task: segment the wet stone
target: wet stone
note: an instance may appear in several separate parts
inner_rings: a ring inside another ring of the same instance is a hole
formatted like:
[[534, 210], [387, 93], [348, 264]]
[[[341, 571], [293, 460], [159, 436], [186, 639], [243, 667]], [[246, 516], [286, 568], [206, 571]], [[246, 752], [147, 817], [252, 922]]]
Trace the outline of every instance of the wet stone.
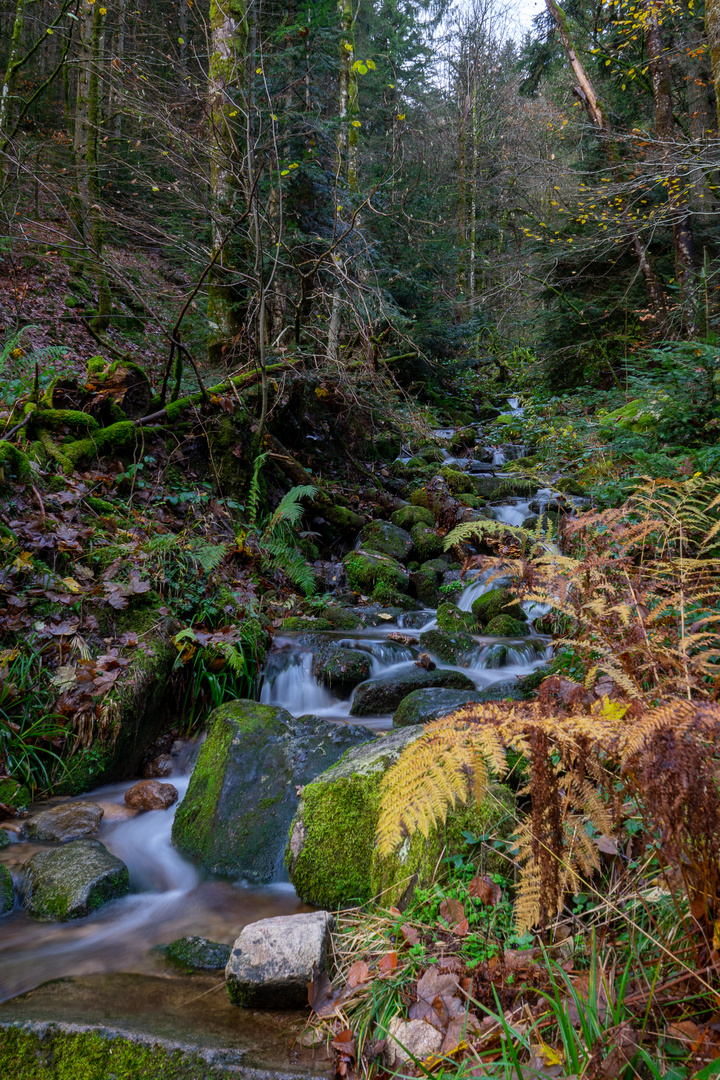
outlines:
[[387, 521], [374, 521], [363, 528], [358, 539], [362, 547], [391, 557], [403, 561], [409, 554], [412, 547], [411, 535], [404, 529]]
[[22, 824], [22, 837], [43, 842], [67, 842], [83, 838], [96, 833], [104, 814], [103, 808], [90, 801], [77, 801], [60, 805], [41, 812]]
[[464, 691], [431, 688], [417, 690], [405, 697], [393, 715], [393, 726], [406, 726], [426, 723], [450, 714], [467, 705], [479, 701], [478, 694]]
[[14, 894], [12, 877], [9, 870], [0, 863], [0, 916], [7, 914], [11, 911], [14, 905]]
[[9, 846], [10, 842], [10, 838], [7, 832], [1, 829], [0, 830], [0, 850], [1, 850]]
[[173, 762], [171, 754], [162, 754], [147, 763], [143, 770], [143, 777], [148, 778], [168, 777], [173, 772]]
[[203, 971], [210, 971], [224, 969], [231, 955], [231, 946], [212, 941], [202, 937], [193, 935], [175, 940], [167, 946], [166, 954], [168, 959], [182, 968]]
[[444, 669], [428, 671], [418, 667], [402, 673], [379, 676], [362, 684], [357, 688], [350, 710], [350, 716], [362, 716], [381, 715], [393, 712], [407, 695], [418, 689], [433, 687], [474, 691], [476, 686], [469, 677], [460, 672]]
[[74, 840], [60, 847], [40, 852], [24, 864], [21, 897], [30, 914], [42, 919], [63, 920], [84, 917], [106, 902], [129, 893], [129, 875], [126, 865], [114, 856], [98, 840]]
[[125, 792], [124, 799], [125, 804], [131, 808], [145, 811], [156, 810], [166, 810], [178, 800], [178, 790], [171, 784], [162, 783], [157, 780], [148, 779], [140, 781]]
[[478, 651], [478, 645], [472, 635], [464, 631], [458, 631], [451, 633], [437, 629], [433, 629], [422, 634], [420, 638], [421, 646], [430, 652], [441, 662], [462, 666], [468, 666], [468, 662]]
[[246, 926], [236, 940], [226, 967], [226, 985], [229, 997], [234, 1004], [247, 1007], [280, 1009], [301, 1008], [307, 1005], [308, 985], [312, 980], [314, 971], [321, 972], [325, 969], [331, 929], [334, 923], [334, 917], [325, 910], [260, 920]]

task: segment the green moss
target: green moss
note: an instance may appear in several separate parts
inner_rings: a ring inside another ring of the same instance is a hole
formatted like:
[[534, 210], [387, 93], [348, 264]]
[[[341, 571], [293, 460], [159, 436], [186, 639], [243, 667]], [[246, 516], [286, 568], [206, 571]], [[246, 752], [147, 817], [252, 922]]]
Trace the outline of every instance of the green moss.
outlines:
[[21, 451], [14, 445], [6, 441], [0, 441], [0, 482], [4, 481], [6, 472], [14, 476], [21, 481], [27, 481], [31, 475], [30, 461], [27, 455]]
[[436, 607], [438, 603], [440, 594], [439, 593], [436, 574], [430, 570], [421, 569], [411, 574], [411, 584], [419, 601], [426, 606], [430, 608]]
[[169, 960], [181, 967], [192, 970], [217, 970], [225, 967], [230, 957], [231, 949], [229, 945], [219, 943], [197, 936], [190, 936], [173, 941], [167, 946], [166, 955]]
[[458, 495], [458, 501], [464, 506], [474, 509], [478, 509], [485, 505], [486, 500], [478, 496], [465, 493]]
[[78, 410], [50, 408], [46, 408], [37, 411], [31, 423], [33, 426], [42, 427], [48, 430], [57, 432], [67, 427], [78, 432], [93, 432], [99, 429], [99, 423], [90, 415]]
[[505, 498], [528, 496], [534, 495], [537, 491], [539, 486], [536, 480], [520, 478], [514, 478], [512, 479], [503, 481], [498, 485], [493, 494], [493, 499], [498, 500]]
[[439, 605], [437, 611], [437, 622], [439, 629], [451, 633], [462, 631], [473, 632], [476, 628], [476, 624], [472, 613], [462, 611], [454, 604], [446, 602]]
[[4, 865], [0, 864], [0, 916], [1, 916], [11, 911], [14, 905], [14, 894], [12, 877], [9, 870]]
[[557, 491], [574, 496], [580, 497], [586, 494], [586, 487], [574, 478], [566, 477], [559, 480], [554, 486]]
[[437, 657], [441, 662], [456, 665], [470, 654], [478, 651], [478, 645], [472, 635], [463, 631], [458, 631], [451, 633], [438, 629], [434, 629], [421, 634], [420, 641], [422, 648], [427, 650]]
[[414, 610], [417, 606], [414, 600], [400, 592], [392, 586], [380, 580], [373, 590], [370, 598], [375, 602], [387, 606], [393, 606], [398, 607], [404, 610]]
[[374, 552], [352, 551], [347, 554], [343, 560], [350, 585], [362, 593], [369, 594], [378, 582], [403, 591], [407, 591], [408, 579], [395, 559]]
[[333, 625], [328, 619], [322, 618], [315, 619], [299, 616], [291, 616], [283, 619], [281, 625], [281, 629], [292, 631], [307, 631], [320, 630], [324, 631], [333, 629]]
[[90, 358], [87, 363], [87, 371], [89, 375], [98, 376], [106, 372], [107, 364], [106, 360], [101, 356], [98, 355]]
[[117, 506], [107, 500], [93, 496], [85, 497], [85, 504], [98, 513], [105, 515], [113, 515], [117, 514], [118, 510]]
[[526, 621], [527, 617], [520, 604], [508, 589], [498, 587], [487, 591], [475, 600], [472, 605], [472, 614], [481, 625], [485, 625], [500, 615], [508, 615], [517, 620]]
[[1, 850], [9, 846], [10, 842], [10, 838], [8, 834], [4, 829], [0, 829], [0, 850]]
[[322, 613], [324, 618], [328, 620], [334, 629], [343, 630], [351, 630], [357, 628], [360, 624], [360, 619], [358, 615], [354, 610], [346, 608], [340, 605], [327, 604]]
[[526, 635], [530, 632], [527, 624], [518, 620], [507, 614], [501, 614], [492, 619], [485, 628], [485, 633], [491, 636], [513, 637]]
[[411, 536], [413, 543], [414, 549], [420, 561], [425, 562], [441, 554], [443, 547], [443, 541], [433, 529], [422, 523], [419, 522], [411, 528]]
[[0, 1028], [0, 1077], [15, 1080], [227, 1080], [236, 1074], [236, 1070], [209, 1065], [202, 1055], [183, 1050], [172, 1050], [160, 1044], [146, 1045], [126, 1038], [92, 1032], [70, 1032], [51, 1025], [38, 1031], [14, 1024]]
[[28, 788], [11, 778], [0, 780], [0, 803], [4, 804], [12, 809], [24, 809], [29, 805], [31, 798]]
[[452, 494], [471, 493], [474, 491], [474, 485], [472, 479], [465, 473], [447, 467], [439, 469], [439, 473], [443, 478]]
[[433, 515], [427, 508], [416, 505], [406, 505], [395, 511], [391, 516], [391, 520], [394, 525], [407, 530], [412, 530], [414, 525], [421, 524], [433, 528], [435, 523]]
[[108, 450], [116, 450], [126, 446], [143, 435], [132, 421], [125, 420], [114, 424], [107, 428], [98, 430], [93, 436], [72, 443], [66, 449], [67, 456], [74, 465], [82, 459], [98, 457]]

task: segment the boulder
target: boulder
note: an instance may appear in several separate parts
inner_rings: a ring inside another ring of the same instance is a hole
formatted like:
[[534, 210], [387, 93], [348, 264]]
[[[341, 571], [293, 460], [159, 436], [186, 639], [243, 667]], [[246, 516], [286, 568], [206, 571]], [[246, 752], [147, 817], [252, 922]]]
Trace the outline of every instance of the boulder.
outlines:
[[29, 789], [12, 778], [9, 777], [4, 779], [0, 779], [0, 803], [12, 809], [25, 809], [29, 804], [31, 800], [31, 795]]
[[412, 547], [411, 535], [404, 529], [390, 522], [375, 520], [364, 527], [359, 535], [360, 548], [380, 553], [401, 561], [408, 556]]
[[329, 620], [324, 618], [313, 618], [301, 616], [288, 616], [283, 619], [281, 623], [281, 629], [289, 631], [320, 631], [331, 630], [333, 627]]
[[171, 754], [161, 754], [150, 761], [146, 764], [143, 770], [143, 776], [146, 778], [154, 778], [170, 776], [173, 770], [173, 762]]
[[467, 666], [467, 661], [478, 652], [479, 648], [478, 644], [470, 634], [464, 631], [459, 631], [452, 633], [437, 629], [432, 629], [422, 634], [420, 638], [420, 645], [442, 662], [460, 666]]
[[405, 748], [422, 734], [423, 728], [417, 725], [402, 728], [363, 746], [353, 748], [338, 762], [304, 788], [291, 830], [286, 855], [286, 863], [292, 882], [302, 901], [329, 909], [367, 901], [382, 892], [384, 906], [402, 905], [413, 897], [415, 886], [429, 885], [444, 849], [459, 850], [464, 846], [463, 830], [484, 834], [504, 817], [512, 795], [500, 785], [494, 786], [492, 795], [481, 807], [461, 805], [449, 810], [445, 824], [430, 830], [427, 839], [418, 831], [406, 840], [397, 854], [381, 859], [377, 852], [375, 837], [379, 811], [379, 785], [386, 771], [396, 762]]
[[431, 608], [436, 607], [439, 601], [439, 593], [437, 576], [434, 572], [421, 569], [410, 574], [412, 588], [419, 601], [426, 606]]
[[418, 689], [434, 687], [440, 688], [475, 691], [475, 685], [470, 678], [460, 672], [444, 669], [427, 671], [419, 667], [411, 667], [402, 673], [396, 672], [378, 676], [363, 683], [356, 689], [349, 715], [358, 717], [382, 715], [394, 712], [406, 695]]
[[29, 913], [40, 919], [65, 920], [84, 917], [106, 902], [126, 895], [129, 891], [129, 874], [125, 864], [107, 851], [103, 844], [95, 840], [83, 839], [69, 842], [60, 847], [39, 852], [24, 864], [21, 897]]
[[520, 604], [507, 588], [496, 587], [487, 591], [477, 598], [472, 605], [472, 614], [481, 625], [485, 625], [501, 614], [506, 614], [515, 619], [526, 621], [527, 617]]
[[518, 701], [527, 700], [530, 694], [523, 684], [524, 680], [515, 679], [494, 684], [477, 693], [477, 701], [482, 702], [505, 700], [516, 700]]
[[188, 969], [207, 971], [224, 969], [231, 955], [231, 947], [199, 936], [188, 936], [174, 941], [167, 946], [166, 954], [168, 959], [179, 966]]
[[421, 565], [420, 569], [425, 572], [431, 572], [436, 575], [437, 580], [441, 580], [443, 576], [449, 569], [449, 563], [447, 559], [442, 557], [438, 557], [426, 561]]
[[434, 558], [442, 553], [443, 549], [443, 540], [433, 529], [422, 523], [418, 523], [413, 526], [410, 534], [412, 538], [413, 546], [419, 560], [424, 562]]
[[152, 779], [146, 779], [135, 784], [125, 792], [124, 801], [128, 807], [144, 811], [157, 810], [166, 810], [178, 800], [178, 792], [174, 785], [165, 783]]
[[474, 482], [468, 474], [448, 467], [439, 469], [439, 475], [443, 477], [451, 493], [455, 495], [474, 492]]
[[77, 801], [63, 804], [41, 812], [22, 824], [22, 837], [43, 842], [68, 842], [92, 835], [97, 831], [104, 813], [103, 808], [90, 801]]
[[[374, 588], [371, 597], [372, 601], [379, 603], [384, 607], [398, 607], [402, 610], [413, 610], [418, 606], [416, 602], [413, 598], [404, 595], [391, 585], [389, 585], [382, 581], [379, 581]], [[410, 581], [408, 577], [408, 586]]]
[[484, 633], [490, 636], [509, 637], [524, 636], [529, 634], [530, 630], [526, 622], [522, 622], [508, 614], [501, 614], [492, 619], [484, 629]]
[[507, 650], [506, 646], [498, 644], [489, 648], [483, 657], [483, 666], [489, 670], [498, 669], [505, 665], [507, 658]]
[[322, 609], [323, 617], [331, 624], [334, 629], [341, 630], [352, 630], [357, 628], [360, 624], [359, 616], [357, 611], [347, 607], [337, 604], [328, 604]]
[[14, 894], [12, 877], [10, 872], [4, 865], [0, 864], [0, 916], [7, 914], [13, 909], [14, 903]]
[[379, 581], [403, 592], [407, 591], [409, 584], [409, 578], [397, 560], [393, 558], [374, 551], [356, 550], [348, 553], [343, 560], [350, 585], [362, 593], [369, 595]]
[[308, 984], [312, 981], [314, 973], [323, 971], [326, 964], [331, 930], [334, 924], [334, 917], [324, 910], [287, 916], [263, 919], [245, 926], [234, 944], [225, 971], [225, 978], [228, 994], [233, 1004], [254, 1008], [269, 1008], [277, 1010], [303, 1008], [308, 1002]]
[[355, 649], [340, 648], [332, 643], [329, 649], [321, 651], [316, 657], [313, 669], [314, 675], [338, 696], [347, 696], [357, 685], [370, 677], [372, 669], [371, 657], [368, 653]]
[[404, 629], [417, 629], [423, 627], [430, 621], [431, 617], [427, 611], [415, 611], [402, 614], [402, 619], [401, 624]]
[[449, 633], [466, 632], [472, 632], [477, 630], [476, 621], [472, 613], [460, 610], [454, 603], [444, 602], [439, 605], [437, 611], [437, 620], [438, 628]]
[[449, 714], [466, 705], [478, 700], [478, 694], [462, 691], [431, 688], [415, 691], [404, 698], [393, 715], [393, 723], [395, 727], [423, 724]]
[[333, 726], [312, 715], [295, 719], [285, 709], [246, 700], [228, 702], [210, 714], [207, 737], [202, 746], [186, 794], [175, 815], [171, 837], [178, 848], [203, 864], [208, 871], [260, 883], [273, 880], [281, 867], [288, 830], [298, 804], [297, 788], [305, 785], [352, 746], [373, 738], [372, 731], [353, 725]]
[[7, 832], [0, 828], [0, 850], [1, 850], [9, 846], [10, 842], [10, 838]]
[[431, 528], [434, 527], [435, 521], [432, 513], [425, 507], [411, 505], [407, 505], [394, 512], [391, 516], [391, 520], [393, 524], [405, 530], [412, 530], [413, 526], [420, 524], [426, 525]]

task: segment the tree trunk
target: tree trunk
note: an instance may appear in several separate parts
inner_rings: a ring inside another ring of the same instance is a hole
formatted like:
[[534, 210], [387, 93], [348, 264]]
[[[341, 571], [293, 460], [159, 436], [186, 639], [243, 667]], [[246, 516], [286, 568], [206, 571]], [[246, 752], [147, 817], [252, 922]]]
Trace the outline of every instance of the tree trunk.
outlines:
[[233, 119], [245, 110], [240, 100], [244, 87], [245, 58], [248, 35], [245, 0], [211, 0], [210, 11], [211, 51], [209, 69], [208, 94], [210, 155], [210, 180], [212, 215], [211, 226], [211, 254], [216, 257], [212, 274], [208, 282], [209, 361], [216, 364], [243, 324], [246, 304], [245, 287], [241, 286], [232, 245], [226, 241], [236, 209], [239, 186], [236, 174], [237, 156], [236, 136], [241, 132], [240, 123]]
[[720, 131], [720, 0], [706, 0], [705, 7], [705, 25], [710, 55], [713, 85], [715, 89], [718, 131]]
[[17, 65], [19, 60], [22, 35], [27, 0], [17, 0], [15, 15], [6, 71], [0, 96], [0, 133], [9, 132], [11, 126], [13, 93], [17, 74]]

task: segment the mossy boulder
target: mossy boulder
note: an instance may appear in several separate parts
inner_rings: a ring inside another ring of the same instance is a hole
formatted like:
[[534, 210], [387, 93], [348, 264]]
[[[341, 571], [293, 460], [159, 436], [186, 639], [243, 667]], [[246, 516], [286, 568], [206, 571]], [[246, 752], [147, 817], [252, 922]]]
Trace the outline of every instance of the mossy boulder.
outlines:
[[417, 455], [424, 461], [429, 464], [439, 464], [446, 460], [446, 456], [439, 447], [432, 445], [427, 445], [419, 449]]
[[462, 505], [471, 509], [479, 509], [485, 505], [486, 500], [479, 496], [467, 493], [463, 493], [458, 496], [458, 500]]
[[3, 804], [15, 810], [24, 810], [29, 804], [31, 800], [30, 791], [23, 785], [11, 778], [0, 780], [0, 804]]
[[472, 479], [473, 489], [476, 495], [480, 496], [487, 500], [493, 498], [497, 490], [504, 482], [497, 477], [489, 476], [472, 475]]
[[397, 560], [389, 556], [374, 551], [356, 550], [347, 554], [343, 560], [349, 582], [352, 587], [362, 593], [369, 595], [379, 582], [390, 586], [401, 592], [407, 592], [409, 585], [409, 578]]
[[328, 618], [312, 618], [301, 616], [290, 616], [283, 619], [281, 623], [281, 629], [289, 631], [325, 631], [333, 629], [333, 625]]
[[4, 849], [10, 845], [10, 838], [8, 834], [4, 829], [0, 829], [0, 850]]
[[443, 540], [433, 529], [422, 523], [417, 523], [411, 528], [411, 534], [413, 546], [418, 558], [421, 562], [425, 562], [438, 556], [443, 552]]
[[322, 618], [328, 621], [335, 630], [352, 630], [357, 628], [361, 622], [358, 613], [355, 609], [333, 604], [327, 604], [322, 611]]
[[527, 617], [520, 604], [508, 589], [497, 587], [485, 592], [472, 603], [472, 614], [481, 625], [486, 625], [498, 616], [506, 614], [521, 621], [526, 621]]
[[477, 701], [481, 702], [489, 702], [503, 700], [515, 700], [520, 701], [527, 700], [530, 695], [523, 685], [523, 681], [515, 679], [496, 683], [477, 693]]
[[342, 697], [350, 694], [353, 688], [370, 677], [372, 670], [371, 656], [363, 651], [336, 646], [317, 656], [314, 666], [314, 675], [335, 694]]
[[420, 602], [428, 608], [433, 608], [437, 606], [439, 599], [439, 593], [437, 577], [435, 573], [422, 569], [411, 573], [411, 586]]
[[492, 619], [484, 629], [484, 633], [490, 636], [507, 637], [525, 636], [531, 633], [527, 624], [507, 614], [501, 614]]
[[404, 560], [410, 553], [412, 546], [411, 536], [406, 530], [386, 521], [375, 520], [365, 526], [360, 533], [359, 540], [362, 548], [390, 556], [398, 560]]
[[462, 691], [434, 688], [415, 690], [404, 699], [393, 714], [393, 723], [395, 727], [423, 724], [449, 714], [466, 705], [479, 700], [477, 692]]
[[450, 439], [449, 444], [451, 450], [456, 453], [475, 446], [477, 442], [477, 432], [472, 427], [467, 427], [456, 430]]
[[512, 804], [512, 795], [498, 785], [484, 806], [450, 810], [445, 825], [431, 831], [427, 839], [417, 832], [405, 841], [397, 854], [382, 859], [378, 854], [375, 839], [379, 809], [379, 785], [386, 771], [397, 762], [403, 750], [423, 732], [421, 725], [401, 729], [347, 753], [342, 759], [305, 788], [291, 829], [286, 854], [286, 865], [298, 895], [306, 902], [328, 909], [368, 900], [382, 892], [384, 905], [399, 903], [412, 897], [415, 887], [429, 884], [445, 847], [449, 853], [464, 848], [463, 830], [486, 833], [495, 827], [502, 828], [501, 819]]
[[437, 611], [437, 620], [438, 628], [449, 633], [470, 632], [477, 630], [476, 621], [471, 612], [461, 611], [456, 605], [449, 602], [439, 604]]
[[356, 690], [349, 715], [358, 717], [388, 714], [394, 712], [404, 698], [416, 689], [433, 687], [471, 691], [475, 691], [475, 684], [469, 677], [460, 672], [444, 669], [429, 671], [414, 665], [401, 673], [397, 672], [378, 676], [361, 684]]
[[23, 903], [31, 915], [45, 920], [68, 920], [87, 916], [103, 904], [126, 895], [129, 891], [129, 875], [127, 866], [107, 850], [103, 844], [95, 840], [83, 839], [70, 842], [59, 847], [39, 852], [24, 864], [21, 891]]
[[514, 477], [516, 478], [503, 480], [496, 489], [493, 495], [494, 500], [500, 500], [505, 498], [522, 497], [526, 497], [534, 495], [537, 491], [539, 486], [537, 481], [520, 477]]
[[224, 969], [230, 957], [231, 951], [231, 945], [218, 943], [199, 936], [189, 936], [173, 941], [167, 946], [166, 953], [167, 958], [181, 968], [202, 971], [211, 971]]
[[417, 606], [416, 602], [412, 598], [401, 593], [391, 585], [387, 584], [380, 580], [376, 585], [371, 595], [371, 600], [384, 606], [398, 607], [404, 610], [414, 610]]
[[468, 661], [471, 656], [478, 652], [478, 644], [470, 634], [463, 631], [451, 633], [438, 629], [432, 629], [422, 634], [420, 638], [421, 646], [442, 662], [462, 666], [464, 661]]
[[431, 528], [434, 527], [435, 521], [432, 513], [426, 507], [408, 504], [393, 512], [391, 516], [391, 522], [395, 525], [405, 530], [411, 531], [413, 527], [418, 524], [422, 524]]
[[14, 903], [14, 898], [13, 881], [10, 872], [4, 865], [0, 864], [0, 916], [7, 914], [13, 909]]
[[372, 738], [372, 733], [357, 726], [334, 727], [313, 716], [294, 718], [284, 709], [247, 700], [232, 701], [213, 711], [208, 721], [208, 735], [202, 746], [186, 794], [177, 810], [172, 829], [173, 843], [186, 854], [200, 861], [208, 871], [260, 883], [273, 880], [282, 865], [282, 854], [289, 826], [297, 806], [297, 791], [352, 746]]
[[558, 481], [554, 486], [557, 491], [571, 496], [580, 497], [586, 495], [587, 489], [584, 485], [577, 480], [571, 477], [564, 477]]
[[458, 495], [464, 493], [474, 493], [474, 482], [468, 474], [448, 467], [439, 469], [439, 475], [443, 477], [451, 494]]

